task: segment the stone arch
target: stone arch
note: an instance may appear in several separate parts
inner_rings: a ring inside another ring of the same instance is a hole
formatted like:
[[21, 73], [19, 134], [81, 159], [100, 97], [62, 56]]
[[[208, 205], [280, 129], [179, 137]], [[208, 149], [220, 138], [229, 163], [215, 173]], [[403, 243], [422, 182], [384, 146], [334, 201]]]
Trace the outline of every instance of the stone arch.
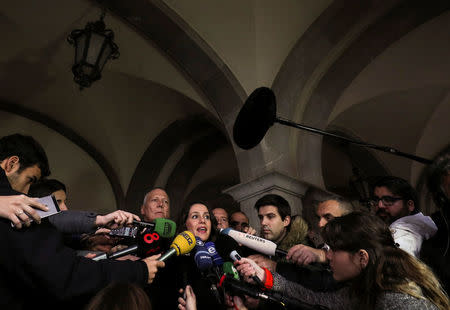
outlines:
[[[231, 140], [234, 121], [247, 96], [242, 86], [227, 66], [207, 43], [198, 36], [195, 31], [179, 16], [161, 0], [131, 0], [125, 1], [103, 0], [95, 0], [121, 18], [155, 45], [186, 77], [204, 97], [216, 110], [226, 130], [227, 138]], [[252, 161], [263, 162], [260, 146], [253, 149], [250, 154], [240, 151], [237, 146], [233, 143], [238, 160], [239, 170], [242, 179], [252, 174], [248, 156], [252, 156]]]
[[[126, 199], [126, 206], [127, 210], [138, 214], [143, 198], [150, 188], [156, 186], [165, 187], [171, 199], [172, 209], [178, 208], [179, 201], [183, 201], [187, 184], [189, 179], [203, 161], [209, 157], [214, 150], [221, 146], [228, 145], [229, 142], [221, 131], [215, 126], [213, 122], [202, 115], [196, 115], [191, 117], [173, 122], [156, 137], [145, 151], [140, 160], [131, 179], [127, 192]], [[166, 166], [171, 161], [176, 161], [170, 169], [167, 182], [161, 181], [161, 175]], [[184, 146], [183, 155], [179, 158], [171, 159], [171, 157], [177, 150], [180, 146]]]
[[[323, 129], [327, 126], [327, 120], [339, 96], [361, 70], [365, 68], [370, 61], [394, 42], [416, 27], [437, 16], [449, 8], [448, 1], [438, 1], [425, 5], [420, 1], [398, 1], [357, 4], [353, 1], [336, 1], [322, 14], [299, 41], [285, 61], [273, 85], [279, 104], [279, 111], [285, 115], [294, 115], [294, 121], [301, 121], [306, 125]], [[278, 128], [266, 137], [277, 151], [289, 154], [290, 160], [283, 161], [278, 169], [291, 174], [293, 170], [296, 177], [323, 188], [322, 163], [320, 157], [322, 145], [322, 137], [296, 130], [290, 130], [290, 139], [277, 139], [281, 134]], [[369, 24], [357, 24], [368, 18], [373, 22]], [[337, 51], [334, 45], [342, 45], [346, 48]], [[348, 37], [348, 33], [353, 33], [355, 37]]]
[[111, 164], [101, 152], [86, 140], [70, 128], [64, 125], [60, 122], [44, 114], [22, 106], [21, 105], [4, 101], [0, 101], [0, 110], [18, 115], [41, 124], [57, 132], [70, 141], [79, 147], [91, 157], [98, 165], [104, 173], [108, 180], [112, 188], [116, 202], [117, 207], [120, 209], [125, 203], [125, 197], [119, 178]]

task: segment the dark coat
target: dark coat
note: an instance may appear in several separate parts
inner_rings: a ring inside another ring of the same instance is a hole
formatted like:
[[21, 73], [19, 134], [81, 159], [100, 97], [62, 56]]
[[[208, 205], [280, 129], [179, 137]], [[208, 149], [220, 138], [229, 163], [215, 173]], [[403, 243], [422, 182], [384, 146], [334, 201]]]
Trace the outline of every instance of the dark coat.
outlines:
[[[65, 246], [61, 233], [45, 220], [39, 225], [34, 223], [28, 228], [16, 229], [11, 226], [11, 222], [6, 219], [0, 219], [0, 233], [2, 244], [2, 248], [0, 252], [0, 309], [24, 309], [30, 307], [41, 306], [47, 310], [52, 309], [80, 309], [94, 294], [113, 281], [127, 281], [145, 285], [148, 278], [148, 272], [144, 262], [120, 261], [111, 261], [107, 260], [96, 262], [83, 257], [77, 256], [75, 251]], [[12, 190], [3, 170], [0, 168], [0, 196], [20, 194]]]
[[[179, 291], [180, 287], [184, 289], [187, 284], [191, 285], [196, 296], [197, 306], [197, 310], [208, 309], [221, 310], [225, 308], [223, 303], [219, 302], [211, 289], [213, 283], [218, 282], [218, 277], [214, 275], [213, 271], [209, 272], [210, 277], [207, 277], [208, 273], [202, 272], [198, 269], [192, 256], [190, 255], [184, 255], [180, 256], [172, 257], [166, 261], [166, 267], [162, 276], [158, 282], [164, 286], [157, 288], [162, 293], [158, 298], [154, 298], [153, 303], [154, 309], [177, 309], [178, 304], [177, 300], [180, 296]], [[219, 287], [219, 294], [223, 293]], [[150, 287], [150, 291], [154, 285], [154, 283]], [[157, 277], [161, 275], [157, 274]]]

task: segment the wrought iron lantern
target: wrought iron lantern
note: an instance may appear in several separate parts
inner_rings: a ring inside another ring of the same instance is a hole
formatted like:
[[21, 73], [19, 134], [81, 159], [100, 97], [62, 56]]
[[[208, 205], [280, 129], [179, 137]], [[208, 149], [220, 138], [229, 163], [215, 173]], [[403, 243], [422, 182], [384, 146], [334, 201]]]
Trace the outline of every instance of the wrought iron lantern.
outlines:
[[88, 22], [84, 29], [76, 29], [71, 32], [67, 39], [69, 43], [75, 47], [75, 53], [74, 64], [72, 67], [72, 71], [74, 75], [74, 81], [80, 85], [80, 90], [84, 88], [90, 87], [93, 82], [100, 79], [102, 71], [106, 63], [110, 59], [117, 59], [120, 54], [118, 50], [118, 46], [114, 43], [114, 34], [112, 30], [106, 28], [104, 21], [105, 12], [103, 9], [100, 19], [95, 22]]

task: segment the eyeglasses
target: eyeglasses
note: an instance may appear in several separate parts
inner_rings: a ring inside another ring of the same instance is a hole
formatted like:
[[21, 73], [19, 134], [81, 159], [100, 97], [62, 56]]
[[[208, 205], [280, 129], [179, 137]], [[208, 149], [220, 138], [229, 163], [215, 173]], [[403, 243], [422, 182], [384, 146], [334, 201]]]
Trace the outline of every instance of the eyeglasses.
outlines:
[[239, 225], [241, 225], [242, 228], [248, 227], [250, 225], [246, 222], [241, 222], [235, 221], [231, 221], [230, 224], [231, 227], [235, 227]]
[[228, 223], [228, 219], [226, 218], [216, 218], [216, 221], [219, 223]]
[[396, 197], [388, 196], [376, 197], [376, 196], [370, 198], [369, 203], [373, 206], [377, 206], [380, 200], [381, 200], [384, 206], [391, 206], [396, 202], [404, 199], [401, 197]]

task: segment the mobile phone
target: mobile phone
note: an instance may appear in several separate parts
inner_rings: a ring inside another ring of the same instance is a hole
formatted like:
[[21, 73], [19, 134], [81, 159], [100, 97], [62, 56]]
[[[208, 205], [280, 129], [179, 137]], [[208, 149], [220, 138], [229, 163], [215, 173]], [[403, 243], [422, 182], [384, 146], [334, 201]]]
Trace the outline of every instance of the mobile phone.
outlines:
[[[41, 219], [56, 214], [60, 212], [60, 209], [55, 197], [53, 195], [49, 195], [44, 197], [38, 198], [38, 202], [43, 204], [47, 206], [49, 209], [48, 211], [44, 211], [39, 209], [35, 209], [41, 218]], [[29, 216], [30, 222], [35, 221], [30, 217]], [[11, 226], [14, 227], [14, 223], [11, 223]], [[24, 223], [23, 221], [20, 222]]]
[[49, 196], [42, 197], [38, 199], [38, 202], [43, 204], [47, 206], [49, 209], [48, 211], [43, 211], [39, 209], [35, 209], [41, 218], [44, 218], [55, 214], [60, 212], [60, 209], [58, 204], [54, 195], [47, 195]]

